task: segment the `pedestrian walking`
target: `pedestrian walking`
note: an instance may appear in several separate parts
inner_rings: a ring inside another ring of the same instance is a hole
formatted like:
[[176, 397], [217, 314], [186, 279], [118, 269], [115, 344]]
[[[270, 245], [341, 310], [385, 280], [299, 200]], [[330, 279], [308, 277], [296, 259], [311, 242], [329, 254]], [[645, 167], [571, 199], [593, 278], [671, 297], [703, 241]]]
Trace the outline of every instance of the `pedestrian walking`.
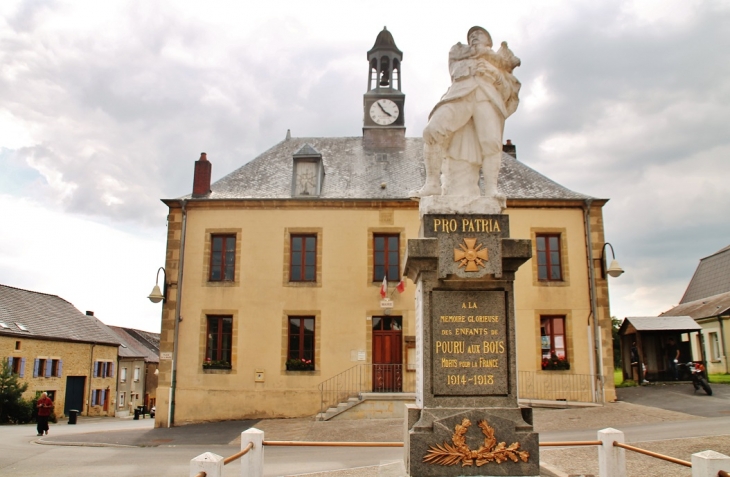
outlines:
[[53, 401], [48, 396], [46, 392], [43, 392], [37, 403], [37, 428], [38, 436], [47, 435], [49, 430], [48, 421], [54, 407]]

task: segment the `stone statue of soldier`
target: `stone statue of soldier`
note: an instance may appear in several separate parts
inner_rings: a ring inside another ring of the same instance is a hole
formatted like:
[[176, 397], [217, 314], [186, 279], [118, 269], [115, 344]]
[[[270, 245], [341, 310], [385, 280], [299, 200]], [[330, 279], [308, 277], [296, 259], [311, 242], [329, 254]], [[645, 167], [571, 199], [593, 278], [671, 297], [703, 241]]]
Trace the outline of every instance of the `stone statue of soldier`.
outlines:
[[468, 44], [456, 43], [449, 52], [449, 67], [452, 83], [449, 89], [433, 109], [423, 134], [424, 142], [424, 162], [426, 173], [426, 182], [420, 190], [411, 192], [413, 197], [441, 196], [481, 196], [479, 185], [479, 171], [481, 167], [484, 179], [485, 197], [496, 199], [504, 209], [505, 197], [498, 192], [497, 185], [501, 161], [503, 132], [505, 120], [516, 110], [519, 102], [518, 95], [521, 85], [511, 72], [521, 63], [503, 41], [496, 54], [492, 49], [491, 35], [482, 27], [474, 26], [467, 33]]

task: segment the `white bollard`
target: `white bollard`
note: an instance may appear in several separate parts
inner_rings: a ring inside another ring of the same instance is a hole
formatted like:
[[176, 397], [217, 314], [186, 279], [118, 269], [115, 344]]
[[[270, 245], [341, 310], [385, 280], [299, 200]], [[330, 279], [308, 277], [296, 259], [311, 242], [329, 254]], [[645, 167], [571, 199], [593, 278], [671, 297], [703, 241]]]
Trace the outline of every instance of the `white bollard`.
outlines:
[[730, 457], [720, 453], [710, 450], [705, 451], [693, 454], [691, 458], [692, 468], [692, 477], [717, 477], [720, 469], [730, 473]]
[[263, 443], [264, 439], [264, 432], [255, 428], [251, 428], [241, 433], [241, 450], [245, 449], [249, 443], [253, 443], [253, 448], [241, 458], [241, 477], [263, 477], [264, 455]]
[[606, 428], [597, 432], [598, 438], [602, 443], [598, 450], [599, 454], [599, 477], [626, 477], [626, 467], [625, 450], [619, 447], [613, 446], [614, 441], [621, 443], [625, 442], [624, 432], [611, 428]]
[[206, 473], [206, 477], [222, 477], [223, 475], [224, 457], [210, 452], [206, 452], [194, 458], [190, 462], [190, 470], [189, 477], [194, 477], [202, 471]]

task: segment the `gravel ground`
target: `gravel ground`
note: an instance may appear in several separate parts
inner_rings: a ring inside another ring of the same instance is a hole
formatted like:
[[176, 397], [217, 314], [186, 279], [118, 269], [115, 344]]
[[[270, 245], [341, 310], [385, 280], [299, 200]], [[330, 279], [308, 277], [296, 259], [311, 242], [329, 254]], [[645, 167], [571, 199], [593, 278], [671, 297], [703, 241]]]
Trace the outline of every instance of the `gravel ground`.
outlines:
[[[637, 447], [687, 461], [691, 461], [691, 454], [710, 449], [730, 456], [730, 436], [724, 436], [678, 439], [632, 443]], [[589, 474], [598, 475], [598, 456], [597, 449], [593, 447], [577, 447], [562, 449], [541, 449], [541, 462], [546, 462], [559, 469], [566, 474]], [[626, 450], [627, 477], [688, 477], [692, 475], [691, 468], [672, 463]]]
[[[537, 432], [572, 430], [598, 430], [608, 427], [703, 419], [692, 415], [622, 402], [616, 402], [597, 407], [565, 409], [534, 408], [534, 427]], [[266, 440], [325, 441], [403, 441], [403, 423], [402, 419], [338, 420], [320, 422], [307, 418], [297, 419], [270, 419], [261, 421], [255, 426], [264, 431]], [[553, 471], [542, 475], [562, 475], [589, 474], [598, 475], [598, 450], [594, 447], [577, 447], [573, 448], [540, 448], [540, 463], [547, 463]], [[691, 454], [710, 449], [730, 456], [730, 428], [727, 436], [675, 439], [670, 436], [667, 440], [631, 443], [641, 448], [687, 461], [691, 461]], [[692, 469], [626, 450], [627, 477], [690, 477]], [[401, 475], [397, 472], [398, 466], [371, 467], [311, 475], [306, 477], [381, 477]]]

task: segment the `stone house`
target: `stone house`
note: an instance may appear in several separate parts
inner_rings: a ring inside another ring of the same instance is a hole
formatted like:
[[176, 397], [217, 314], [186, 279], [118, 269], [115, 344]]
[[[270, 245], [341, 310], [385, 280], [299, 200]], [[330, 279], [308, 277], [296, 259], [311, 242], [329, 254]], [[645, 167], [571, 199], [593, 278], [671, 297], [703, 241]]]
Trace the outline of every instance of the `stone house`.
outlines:
[[120, 417], [129, 416], [135, 408], [143, 406], [147, 409], [155, 405], [157, 381], [157, 372], [159, 362], [158, 351], [151, 342], [156, 334], [122, 327], [110, 326], [109, 328], [116, 334], [120, 341], [118, 357], [117, 393], [115, 416]]
[[95, 416], [112, 416], [116, 388], [115, 369], [119, 341], [111, 330], [90, 312], [82, 313], [70, 303], [57, 296], [0, 285], [0, 356], [7, 360], [21, 381], [29, 385], [23, 398], [32, 399], [47, 391], [54, 402], [56, 415], [60, 417], [69, 414], [69, 410], [78, 410], [82, 415]]
[[[192, 194], [163, 201], [169, 210], [166, 262], [166, 295], [162, 310], [160, 352], [173, 358], [161, 360], [156, 425], [224, 419], [309, 416], [318, 413], [326, 399], [325, 390], [347, 380], [360, 397], [412, 400], [415, 380], [416, 336], [414, 285], [402, 276], [407, 239], [420, 237], [419, 205], [408, 193], [424, 184], [423, 139], [405, 136], [404, 113], [406, 102], [400, 85], [401, 54], [388, 30], [382, 30], [368, 56], [369, 87], [363, 96], [363, 136], [294, 138], [287, 131], [286, 138], [211, 185], [211, 163], [204, 152], [195, 164]], [[505, 143], [498, 188], [506, 195], [511, 237], [533, 240], [533, 258], [516, 273], [518, 374], [520, 397], [525, 400], [615, 401], [608, 283], [600, 271], [605, 243], [602, 210], [607, 200], [572, 191], [518, 161], [515, 144]], [[380, 406], [386, 416], [401, 410], [403, 406]], [[387, 119], [375, 107], [382, 103], [391, 113]]]
[[702, 326], [702, 332], [683, 336], [683, 341], [692, 348], [692, 356], [707, 362], [707, 373], [729, 373], [728, 354], [730, 347], [730, 245], [706, 257], [702, 258], [679, 304], [659, 316], [689, 316]]

